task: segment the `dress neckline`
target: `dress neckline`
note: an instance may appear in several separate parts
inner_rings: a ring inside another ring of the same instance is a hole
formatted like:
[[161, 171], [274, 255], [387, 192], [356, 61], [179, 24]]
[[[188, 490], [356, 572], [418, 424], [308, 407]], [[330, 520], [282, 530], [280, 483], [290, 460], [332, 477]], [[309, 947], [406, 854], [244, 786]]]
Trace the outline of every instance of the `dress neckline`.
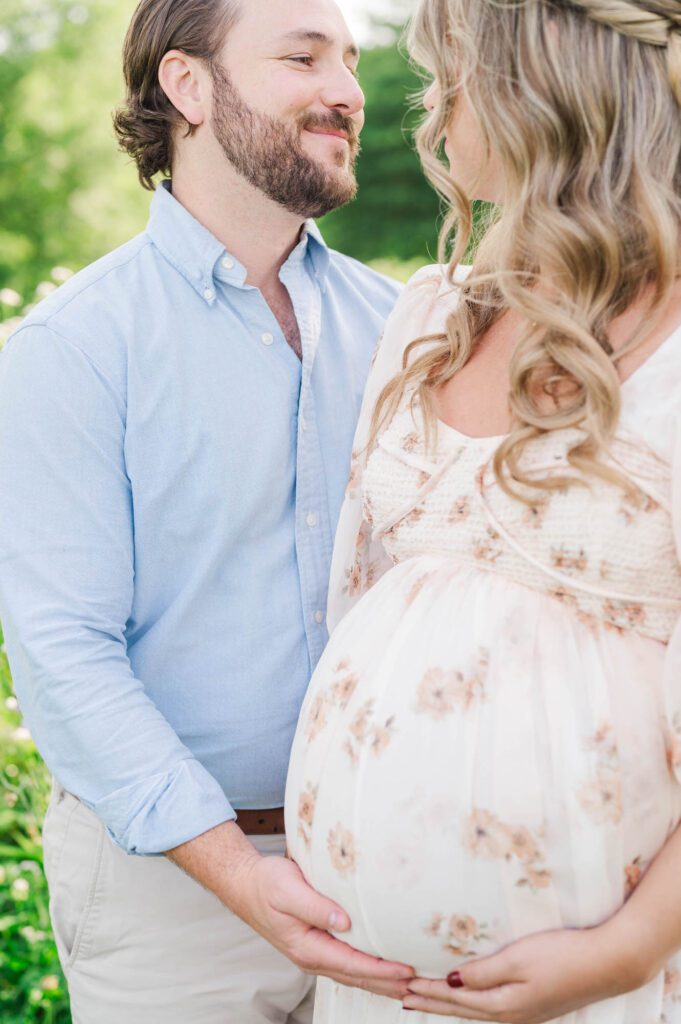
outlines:
[[[631, 387], [638, 383], [639, 377], [645, 375], [651, 365], [662, 359], [663, 354], [672, 348], [671, 344], [674, 338], [681, 335], [681, 323], [664, 339], [660, 343], [657, 347], [620, 385], [620, 392], [624, 399]], [[467, 434], [454, 427], [438, 417], [437, 421], [438, 429], [442, 429], [446, 433], [462, 442], [483, 446], [494, 444], [498, 445], [510, 435], [508, 432], [496, 435], [484, 435], [478, 436]]]

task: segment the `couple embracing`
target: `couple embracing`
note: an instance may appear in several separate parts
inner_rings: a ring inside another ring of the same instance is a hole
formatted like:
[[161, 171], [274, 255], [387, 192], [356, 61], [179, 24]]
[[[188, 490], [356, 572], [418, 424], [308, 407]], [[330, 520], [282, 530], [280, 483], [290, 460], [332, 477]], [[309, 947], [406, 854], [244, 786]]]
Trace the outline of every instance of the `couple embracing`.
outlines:
[[[0, 608], [21, 708], [55, 780], [43, 838], [54, 929], [77, 1024], [309, 1024], [394, 1024], [440, 1018], [525, 1024], [679, 1024], [681, 1020], [681, 339], [681, 4], [676, 0], [419, 0], [410, 28], [410, 52], [431, 78], [418, 143], [426, 174], [448, 203], [440, 265], [420, 270], [405, 289], [326, 247], [313, 219], [353, 199], [363, 108], [357, 49], [333, 0], [141, 0], [125, 43], [126, 102], [115, 129], [147, 188], [160, 171], [147, 232], [81, 273], [33, 311], [3, 352], [0, 391]], [[476, 198], [496, 205], [471, 265], [465, 265]]]

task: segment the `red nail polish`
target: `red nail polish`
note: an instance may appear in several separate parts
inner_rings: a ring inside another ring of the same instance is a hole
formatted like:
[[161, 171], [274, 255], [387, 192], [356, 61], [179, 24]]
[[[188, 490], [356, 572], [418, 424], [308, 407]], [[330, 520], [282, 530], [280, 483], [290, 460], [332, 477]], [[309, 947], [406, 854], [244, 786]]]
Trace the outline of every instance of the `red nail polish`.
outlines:
[[447, 983], [449, 987], [457, 989], [463, 987], [464, 983], [461, 977], [460, 972], [456, 971], [452, 971], [447, 977]]

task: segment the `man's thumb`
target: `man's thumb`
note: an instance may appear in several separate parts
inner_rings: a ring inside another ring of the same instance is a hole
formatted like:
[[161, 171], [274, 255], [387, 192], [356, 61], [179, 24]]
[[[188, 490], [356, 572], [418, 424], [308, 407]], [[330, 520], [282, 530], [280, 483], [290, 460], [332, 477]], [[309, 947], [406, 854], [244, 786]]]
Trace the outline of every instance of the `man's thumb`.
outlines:
[[351, 923], [348, 916], [337, 904], [318, 893], [301, 878], [289, 891], [290, 901], [289, 912], [306, 923], [321, 930], [340, 932], [348, 930]]

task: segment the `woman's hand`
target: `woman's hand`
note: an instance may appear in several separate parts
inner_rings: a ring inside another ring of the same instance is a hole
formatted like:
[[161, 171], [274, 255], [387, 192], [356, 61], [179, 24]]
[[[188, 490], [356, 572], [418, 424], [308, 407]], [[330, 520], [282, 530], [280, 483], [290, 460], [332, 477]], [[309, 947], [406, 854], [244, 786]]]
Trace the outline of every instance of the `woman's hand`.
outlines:
[[417, 979], [409, 983], [410, 995], [403, 1000], [403, 1007], [429, 1013], [478, 1021], [507, 1022], [511, 1024], [544, 1024], [585, 1006], [636, 989], [653, 978], [662, 965], [644, 962], [645, 949], [618, 921], [616, 916], [599, 927], [581, 930], [561, 930], [538, 933], [516, 941], [494, 955], [466, 963], [446, 981]]

